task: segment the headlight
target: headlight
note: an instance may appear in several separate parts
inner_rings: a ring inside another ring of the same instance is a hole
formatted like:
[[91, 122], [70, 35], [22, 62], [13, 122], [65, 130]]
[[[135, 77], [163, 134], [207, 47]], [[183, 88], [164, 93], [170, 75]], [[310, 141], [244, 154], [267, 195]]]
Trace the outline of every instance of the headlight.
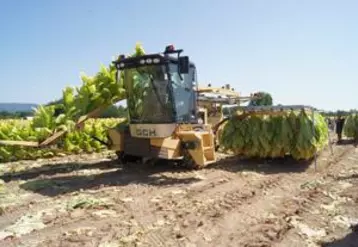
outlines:
[[152, 59], [149, 58], [145, 61], [149, 64], [152, 63]]
[[140, 59], [140, 64], [145, 64], [145, 60], [143, 58], [141, 61]]

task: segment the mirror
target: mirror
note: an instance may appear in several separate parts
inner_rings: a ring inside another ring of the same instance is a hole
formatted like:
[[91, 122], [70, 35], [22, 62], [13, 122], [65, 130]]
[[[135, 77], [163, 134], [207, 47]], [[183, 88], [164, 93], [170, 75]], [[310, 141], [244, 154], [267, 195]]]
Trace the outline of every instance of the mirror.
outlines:
[[178, 63], [179, 69], [179, 73], [182, 74], [188, 74], [189, 72], [189, 57], [187, 56], [182, 56], [184, 57], [179, 57]]

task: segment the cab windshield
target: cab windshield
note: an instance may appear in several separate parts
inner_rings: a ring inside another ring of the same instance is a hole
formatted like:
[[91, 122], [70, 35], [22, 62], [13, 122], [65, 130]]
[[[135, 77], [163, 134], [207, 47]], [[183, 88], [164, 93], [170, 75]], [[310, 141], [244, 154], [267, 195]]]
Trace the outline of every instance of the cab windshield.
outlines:
[[169, 83], [165, 78], [165, 66], [161, 65], [148, 65], [135, 68], [125, 69], [124, 72], [124, 86], [127, 92], [127, 104], [131, 122], [136, 123], [171, 123], [175, 121], [174, 110], [173, 108], [171, 88]]

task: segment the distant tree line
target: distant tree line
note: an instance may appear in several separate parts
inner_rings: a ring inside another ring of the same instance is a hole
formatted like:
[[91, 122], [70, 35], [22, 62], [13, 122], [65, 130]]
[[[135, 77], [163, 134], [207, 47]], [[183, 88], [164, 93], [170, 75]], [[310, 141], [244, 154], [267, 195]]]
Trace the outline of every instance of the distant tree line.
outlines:
[[[100, 118], [122, 118], [127, 117], [127, 115], [128, 111], [126, 107], [122, 106], [111, 105], [104, 111], [102, 113], [99, 117]], [[34, 116], [34, 112], [32, 111], [11, 112], [7, 111], [0, 111], [0, 119], [22, 119], [28, 117]], [[57, 115], [61, 114], [63, 112], [60, 105], [61, 101], [62, 100], [57, 100], [46, 104], [46, 106], [51, 105], [55, 105], [56, 110], [55, 113]]]
[[321, 112], [323, 113], [321, 113], [323, 116], [330, 117], [345, 116], [348, 116], [353, 113], [357, 112], [357, 110], [353, 109], [352, 109], [348, 111], [344, 110], [332, 111]]
[[12, 112], [6, 111], [0, 111], [0, 119], [17, 119], [29, 117], [33, 115], [33, 112], [29, 111]]

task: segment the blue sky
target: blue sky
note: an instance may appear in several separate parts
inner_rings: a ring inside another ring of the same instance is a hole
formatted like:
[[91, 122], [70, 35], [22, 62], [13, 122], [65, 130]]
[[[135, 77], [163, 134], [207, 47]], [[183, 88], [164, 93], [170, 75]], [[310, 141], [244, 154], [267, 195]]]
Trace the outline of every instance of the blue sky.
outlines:
[[81, 83], [79, 76], [81, 71], [91, 75], [97, 71], [101, 63], [108, 64], [115, 55], [132, 52], [136, 41], [141, 42], [147, 52], [159, 52], [168, 44], [172, 43], [183, 49], [197, 65], [199, 82], [204, 85], [208, 83], [219, 86], [228, 83], [244, 94], [260, 90], [272, 93], [275, 103], [288, 104], [305, 104], [325, 109], [347, 109], [358, 108], [358, 17], [357, 13], [358, 1], [303, 0], [299, 1], [289, 0], [224, 0], [220, 1], [206, 0], [165, 0], [97, 1], [93, 0], [79, 1], [68, 0], [56, 1], [45, 0], [25, 1], [0, 1], [0, 88], [0, 102], [20, 102], [45, 103], [61, 96], [62, 90], [65, 86], [77, 86]]

